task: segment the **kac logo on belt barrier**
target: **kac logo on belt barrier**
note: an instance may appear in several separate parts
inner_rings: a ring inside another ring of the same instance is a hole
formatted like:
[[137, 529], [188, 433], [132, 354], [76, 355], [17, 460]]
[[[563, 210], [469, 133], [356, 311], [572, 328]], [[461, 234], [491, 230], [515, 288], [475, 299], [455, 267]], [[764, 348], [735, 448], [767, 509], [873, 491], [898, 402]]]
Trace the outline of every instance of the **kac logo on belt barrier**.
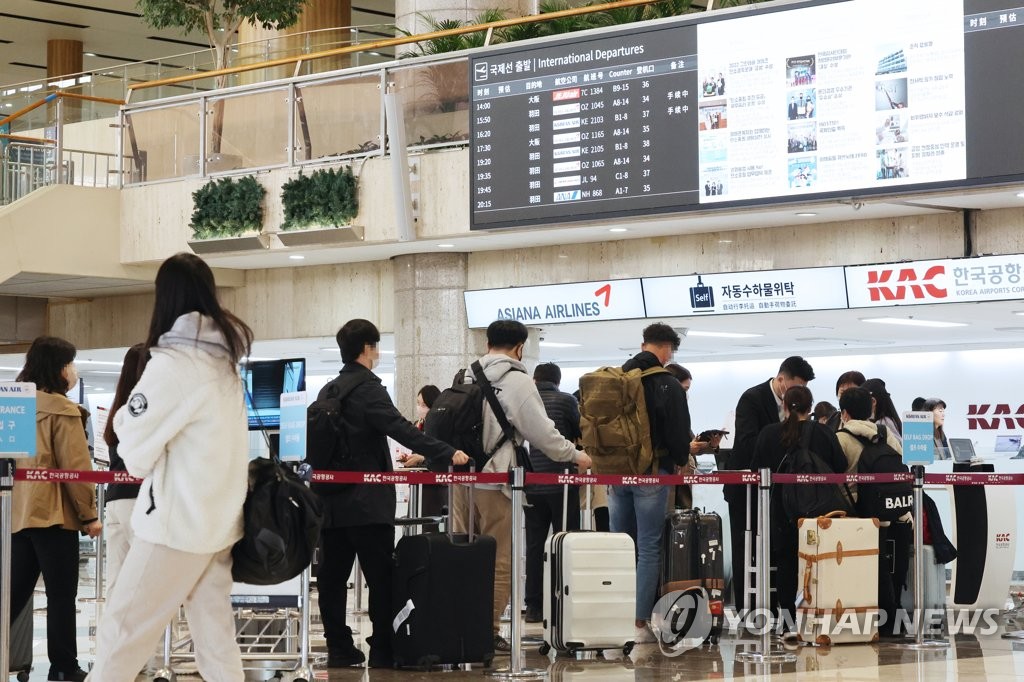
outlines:
[[45, 482], [50, 480], [50, 478], [47, 470], [43, 469], [25, 469], [25, 481], [36, 481]]

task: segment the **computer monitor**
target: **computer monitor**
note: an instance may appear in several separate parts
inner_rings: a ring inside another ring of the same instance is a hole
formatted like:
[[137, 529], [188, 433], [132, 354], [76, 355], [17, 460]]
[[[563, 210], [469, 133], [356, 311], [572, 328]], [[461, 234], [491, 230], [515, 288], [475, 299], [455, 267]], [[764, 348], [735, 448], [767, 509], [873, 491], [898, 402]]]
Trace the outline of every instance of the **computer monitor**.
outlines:
[[252, 361], [242, 366], [242, 375], [246, 390], [245, 398], [248, 415], [249, 430], [280, 429], [280, 416], [281, 412], [280, 399], [281, 394], [305, 390], [305, 360], [300, 358], [264, 361]]
[[1016, 453], [1021, 449], [1022, 443], [1022, 435], [997, 435], [994, 452], [999, 453]]
[[975, 452], [972, 440], [964, 438], [950, 438], [948, 440], [952, 456], [954, 462], [970, 462], [975, 456]]

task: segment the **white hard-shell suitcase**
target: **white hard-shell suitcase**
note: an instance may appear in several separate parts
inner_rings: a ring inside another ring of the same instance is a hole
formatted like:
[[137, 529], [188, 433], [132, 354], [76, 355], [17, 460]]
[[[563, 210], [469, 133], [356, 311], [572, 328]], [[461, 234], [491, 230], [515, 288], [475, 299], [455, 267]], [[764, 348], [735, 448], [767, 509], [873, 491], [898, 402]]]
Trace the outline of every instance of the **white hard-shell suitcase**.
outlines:
[[880, 612], [878, 608], [879, 524], [877, 519], [844, 518], [842, 511], [822, 517], [798, 519], [799, 553], [797, 620], [797, 633], [800, 641], [824, 645], [843, 643], [877, 641]]
[[[946, 574], [946, 565], [935, 562], [934, 548], [930, 545], [923, 545], [922, 550], [924, 580], [923, 600], [922, 609], [939, 612], [944, 615], [947, 601]], [[901, 595], [901, 607], [912, 616], [914, 607], [914, 548], [911, 546], [906, 588]], [[930, 622], [927, 617], [924, 622]]]
[[545, 655], [551, 648], [572, 652], [587, 649], [621, 649], [628, 656], [634, 644], [636, 587], [635, 548], [632, 538], [625, 533], [559, 532], [549, 537], [545, 543], [543, 585], [543, 611], [544, 643], [539, 651]]

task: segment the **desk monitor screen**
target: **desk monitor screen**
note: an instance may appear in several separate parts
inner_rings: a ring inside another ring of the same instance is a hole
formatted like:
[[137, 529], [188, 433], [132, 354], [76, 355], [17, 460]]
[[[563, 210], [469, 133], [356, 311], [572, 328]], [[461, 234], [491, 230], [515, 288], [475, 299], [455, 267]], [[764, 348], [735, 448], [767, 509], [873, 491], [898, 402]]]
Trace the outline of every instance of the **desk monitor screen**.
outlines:
[[994, 451], [998, 453], [1010, 452], [1015, 453], [1020, 450], [1022, 442], [1022, 435], [997, 435]]
[[954, 462], [969, 462], [974, 458], [975, 454], [973, 443], [970, 439], [960, 438], [949, 438], [949, 444]]

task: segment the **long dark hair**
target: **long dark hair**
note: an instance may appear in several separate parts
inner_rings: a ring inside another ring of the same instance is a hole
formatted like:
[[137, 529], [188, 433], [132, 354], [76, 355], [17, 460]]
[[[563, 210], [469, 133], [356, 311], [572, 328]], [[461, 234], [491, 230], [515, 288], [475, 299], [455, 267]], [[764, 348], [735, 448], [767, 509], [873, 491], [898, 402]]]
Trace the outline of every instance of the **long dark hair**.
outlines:
[[253, 332], [243, 321], [222, 307], [217, 298], [214, 277], [208, 265], [198, 256], [188, 253], [179, 253], [164, 261], [157, 273], [155, 284], [155, 303], [149, 331], [145, 346], [146, 350], [156, 346], [161, 335], [169, 331], [180, 316], [196, 311], [210, 318], [223, 335], [234, 364], [249, 354], [253, 338]]
[[19, 382], [31, 382], [36, 384], [36, 388], [43, 392], [55, 394], [66, 394], [71, 388], [63, 374], [63, 369], [75, 359], [77, 351], [74, 345], [64, 339], [48, 336], [40, 336], [34, 340], [26, 354], [25, 364], [15, 380]]
[[876, 404], [873, 418], [876, 423], [887, 417], [895, 423], [901, 434], [903, 425], [897, 409], [894, 404], [883, 380], [879, 378], [873, 378], [863, 382], [862, 387], [869, 391]]
[[108, 413], [108, 417], [103, 436], [104, 441], [111, 447], [118, 445], [119, 440], [114, 430], [114, 416], [119, 409], [124, 406], [128, 399], [132, 390], [138, 382], [149, 359], [149, 355], [144, 344], [139, 343], [130, 347], [124, 357], [122, 369], [116, 386], [114, 398]]
[[802, 419], [812, 412], [813, 398], [811, 391], [805, 386], [793, 386], [786, 391], [783, 398], [783, 403], [790, 412], [783, 424], [781, 442], [787, 450], [796, 446], [800, 442]]

